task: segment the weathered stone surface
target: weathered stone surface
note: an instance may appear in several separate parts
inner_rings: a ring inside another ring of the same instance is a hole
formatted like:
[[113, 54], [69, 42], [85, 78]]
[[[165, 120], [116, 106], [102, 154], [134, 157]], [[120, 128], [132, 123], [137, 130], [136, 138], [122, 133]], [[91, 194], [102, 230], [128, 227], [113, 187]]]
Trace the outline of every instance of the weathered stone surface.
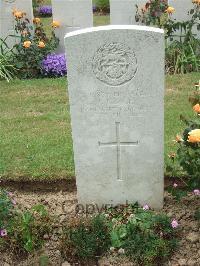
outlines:
[[70, 32], [75, 31], [80, 29], [80, 27], [68, 27], [70, 26], [61, 25], [61, 27], [60, 28], [56, 28], [55, 31], [56, 38], [57, 36], [59, 39], [59, 45], [57, 49], [56, 48], [56, 52], [60, 52], [63, 53], [65, 51], [64, 38], [65, 35]]
[[68, 79], [73, 142], [79, 203], [86, 204], [96, 203], [100, 208], [102, 204], [115, 204], [138, 201], [142, 204], [148, 204], [153, 207], [158, 208], [162, 207], [163, 201], [163, 104], [164, 78], [164, 35], [162, 30], [154, 28], [135, 26], [105, 26], [72, 32], [66, 35], [65, 42], [68, 61]]
[[[27, 17], [30, 21], [32, 24], [33, 17], [32, 0], [0, 0], [0, 38], [5, 38], [9, 35], [13, 35], [15, 34], [14, 29], [15, 24], [13, 15], [12, 14], [13, 10], [16, 9], [25, 12]], [[7, 39], [7, 42], [10, 47], [15, 44], [16, 39], [10, 37], [10, 38]]]
[[136, 9], [136, 4], [140, 8], [144, 6], [146, 4], [147, 0], [110, 0], [110, 20], [111, 24], [116, 25], [126, 25], [139, 24], [135, 21]]
[[58, 50], [60, 52], [64, 52], [64, 35], [72, 31], [77, 30], [80, 28], [92, 27], [93, 25], [92, 1], [93, 0], [52, 0], [53, 20], [59, 21], [61, 25], [60, 28], [56, 29], [56, 35], [60, 40], [60, 44]]

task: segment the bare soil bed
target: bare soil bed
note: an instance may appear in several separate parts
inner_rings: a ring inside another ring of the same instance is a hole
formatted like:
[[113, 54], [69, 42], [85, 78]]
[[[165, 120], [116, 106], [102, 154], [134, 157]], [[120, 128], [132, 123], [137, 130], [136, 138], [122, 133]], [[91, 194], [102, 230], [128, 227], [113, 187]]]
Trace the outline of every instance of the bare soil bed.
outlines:
[[[70, 265], [79, 265], [77, 264], [70, 264], [62, 258], [59, 248], [59, 238], [61, 231], [61, 227], [64, 222], [76, 214], [76, 206], [77, 202], [76, 195], [76, 191], [44, 192], [34, 192], [12, 191], [15, 195], [17, 203], [21, 208], [30, 208], [36, 204], [44, 204], [51, 214], [59, 216], [59, 220], [58, 227], [54, 229], [53, 235], [45, 236], [46, 241], [43, 250], [36, 253], [25, 258], [18, 258], [9, 252], [0, 255], [0, 266], [35, 266], [40, 265], [39, 260], [42, 254], [46, 254], [49, 258], [49, 262], [48, 265], [61, 265], [65, 266]], [[165, 193], [164, 208], [162, 211], [166, 213], [169, 217], [177, 219], [180, 225], [181, 232], [180, 245], [179, 247], [172, 257], [170, 261], [164, 265], [183, 266], [185, 265], [190, 266], [196, 266], [200, 265], [200, 229], [198, 221], [194, 219], [194, 214], [200, 204], [200, 197], [190, 194], [179, 202], [175, 201], [168, 193]], [[115, 265], [135, 265], [128, 261], [123, 255], [119, 256], [108, 254], [99, 260], [98, 265], [102, 266]]]

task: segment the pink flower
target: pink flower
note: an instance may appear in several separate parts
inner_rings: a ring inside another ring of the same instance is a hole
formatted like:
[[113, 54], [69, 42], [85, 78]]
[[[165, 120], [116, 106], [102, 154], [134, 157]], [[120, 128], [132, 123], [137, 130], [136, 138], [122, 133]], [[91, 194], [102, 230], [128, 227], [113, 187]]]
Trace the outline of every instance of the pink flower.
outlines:
[[3, 237], [7, 236], [7, 230], [5, 229], [1, 229], [0, 232], [0, 236]]
[[177, 228], [179, 225], [177, 220], [173, 219], [171, 223], [172, 228]]
[[200, 190], [198, 189], [196, 189], [192, 192], [196, 195], [200, 195]]
[[143, 210], [149, 210], [149, 206], [147, 204], [143, 206]]
[[16, 200], [15, 199], [11, 199], [12, 204], [15, 205], [16, 205]]
[[11, 197], [15, 196], [14, 195], [12, 192], [8, 192], [8, 196]]
[[176, 183], [174, 183], [173, 186], [175, 188], [179, 185]]

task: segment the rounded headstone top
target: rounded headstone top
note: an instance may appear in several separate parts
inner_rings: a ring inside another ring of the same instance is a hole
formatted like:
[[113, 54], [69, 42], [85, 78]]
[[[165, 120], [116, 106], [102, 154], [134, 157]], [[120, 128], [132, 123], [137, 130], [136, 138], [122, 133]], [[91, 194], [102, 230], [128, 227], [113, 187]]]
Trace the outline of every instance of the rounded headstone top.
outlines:
[[4, 2], [11, 3], [15, 2], [17, 0], [4, 0]]

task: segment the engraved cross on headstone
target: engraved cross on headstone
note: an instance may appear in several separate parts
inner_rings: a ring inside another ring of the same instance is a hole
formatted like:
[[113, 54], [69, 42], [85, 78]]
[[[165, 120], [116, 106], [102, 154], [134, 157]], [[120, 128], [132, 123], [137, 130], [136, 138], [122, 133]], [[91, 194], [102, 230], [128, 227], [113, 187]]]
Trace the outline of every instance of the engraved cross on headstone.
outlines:
[[115, 122], [116, 128], [116, 140], [115, 142], [111, 142], [105, 143], [99, 142], [99, 146], [104, 147], [116, 147], [117, 155], [117, 180], [119, 181], [123, 181], [122, 177], [121, 162], [121, 147], [124, 146], [137, 146], [139, 143], [139, 141], [131, 142], [121, 142], [120, 139], [120, 122]]

